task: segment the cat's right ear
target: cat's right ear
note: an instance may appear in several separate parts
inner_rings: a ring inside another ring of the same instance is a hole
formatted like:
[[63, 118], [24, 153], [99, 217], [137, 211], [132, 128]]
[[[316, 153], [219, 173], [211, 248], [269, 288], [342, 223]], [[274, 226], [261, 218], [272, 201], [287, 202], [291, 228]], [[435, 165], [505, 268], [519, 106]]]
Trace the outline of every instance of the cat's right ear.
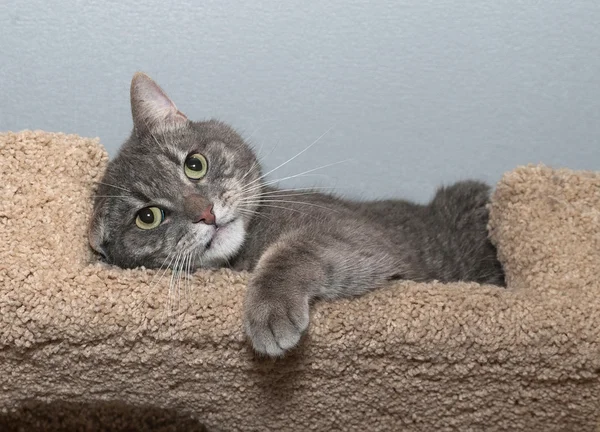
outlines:
[[173, 102], [161, 88], [147, 75], [141, 72], [137, 72], [133, 77], [130, 91], [132, 115], [135, 129], [137, 135], [141, 136], [147, 133], [152, 134], [163, 131], [175, 129], [184, 125], [188, 122], [187, 117], [179, 111]]

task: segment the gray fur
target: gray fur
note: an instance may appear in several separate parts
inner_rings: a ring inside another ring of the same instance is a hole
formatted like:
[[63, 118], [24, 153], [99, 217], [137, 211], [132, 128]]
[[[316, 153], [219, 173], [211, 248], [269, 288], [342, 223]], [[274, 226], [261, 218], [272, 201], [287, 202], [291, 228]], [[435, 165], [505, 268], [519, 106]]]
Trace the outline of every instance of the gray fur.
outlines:
[[[461, 280], [504, 285], [503, 271], [487, 235], [489, 187], [476, 181], [465, 181], [440, 189], [428, 205], [420, 205], [400, 200], [358, 202], [316, 192], [306, 193], [280, 192], [263, 184], [259, 165], [252, 150], [232, 128], [218, 121], [192, 122], [180, 113], [156, 84], [145, 75], [136, 74], [132, 83], [132, 110], [134, 117], [134, 131], [111, 162], [98, 189], [90, 233], [90, 242], [95, 250], [103, 254], [108, 262], [124, 267], [180, 267], [183, 261], [186, 268], [230, 266], [235, 269], [253, 271], [245, 303], [244, 328], [253, 346], [258, 352], [273, 356], [280, 355], [297, 344], [309, 323], [309, 306], [312, 301], [358, 295], [394, 279], [457, 281]], [[166, 209], [167, 219], [156, 229], [143, 231], [134, 222], [137, 211], [150, 204]], [[206, 177], [198, 182], [191, 181], [182, 173], [186, 155], [199, 152], [207, 158], [209, 167]], [[205, 202], [214, 204], [215, 226], [192, 221]], [[192, 195], [196, 197], [193, 205], [185, 200]]]

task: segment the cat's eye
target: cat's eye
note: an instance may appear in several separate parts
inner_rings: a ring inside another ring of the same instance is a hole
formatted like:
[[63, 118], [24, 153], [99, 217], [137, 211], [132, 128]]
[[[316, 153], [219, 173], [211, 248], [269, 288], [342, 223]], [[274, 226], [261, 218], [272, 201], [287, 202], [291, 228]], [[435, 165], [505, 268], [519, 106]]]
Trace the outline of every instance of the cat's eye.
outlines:
[[185, 161], [184, 166], [184, 170], [187, 177], [194, 180], [199, 180], [205, 176], [208, 168], [207, 160], [202, 154], [197, 153], [189, 155]]
[[148, 230], [153, 229], [157, 227], [164, 221], [165, 216], [163, 210], [157, 207], [145, 207], [138, 212], [135, 222], [138, 227], [144, 230]]

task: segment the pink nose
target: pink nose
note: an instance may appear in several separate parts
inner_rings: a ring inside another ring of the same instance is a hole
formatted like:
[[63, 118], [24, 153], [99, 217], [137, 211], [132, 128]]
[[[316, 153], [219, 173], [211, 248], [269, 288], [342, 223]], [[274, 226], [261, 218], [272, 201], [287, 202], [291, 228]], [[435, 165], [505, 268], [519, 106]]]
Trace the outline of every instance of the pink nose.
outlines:
[[215, 216], [213, 212], [213, 205], [211, 204], [202, 211], [201, 212], [197, 220], [193, 222], [195, 223], [202, 222], [208, 225], [216, 225]]
[[216, 225], [216, 219], [213, 210], [213, 204], [198, 194], [192, 194], [185, 197], [184, 206], [184, 214], [191, 222], [196, 223], [202, 222], [208, 225]]

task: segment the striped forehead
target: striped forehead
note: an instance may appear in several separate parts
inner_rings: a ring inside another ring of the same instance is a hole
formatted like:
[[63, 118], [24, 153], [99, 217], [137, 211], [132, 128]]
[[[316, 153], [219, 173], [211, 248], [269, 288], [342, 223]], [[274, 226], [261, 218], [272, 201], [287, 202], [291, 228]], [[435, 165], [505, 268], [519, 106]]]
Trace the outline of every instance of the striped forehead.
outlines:
[[182, 189], [182, 186], [189, 182], [184, 173], [183, 168], [183, 163], [185, 159], [185, 152], [178, 156], [173, 153], [161, 152], [153, 154], [148, 153], [144, 154], [131, 154], [124, 156], [119, 165], [118, 173], [115, 173], [115, 179], [123, 183], [122, 186], [130, 190], [133, 196], [143, 201], [152, 201], [165, 196], [172, 196]]

